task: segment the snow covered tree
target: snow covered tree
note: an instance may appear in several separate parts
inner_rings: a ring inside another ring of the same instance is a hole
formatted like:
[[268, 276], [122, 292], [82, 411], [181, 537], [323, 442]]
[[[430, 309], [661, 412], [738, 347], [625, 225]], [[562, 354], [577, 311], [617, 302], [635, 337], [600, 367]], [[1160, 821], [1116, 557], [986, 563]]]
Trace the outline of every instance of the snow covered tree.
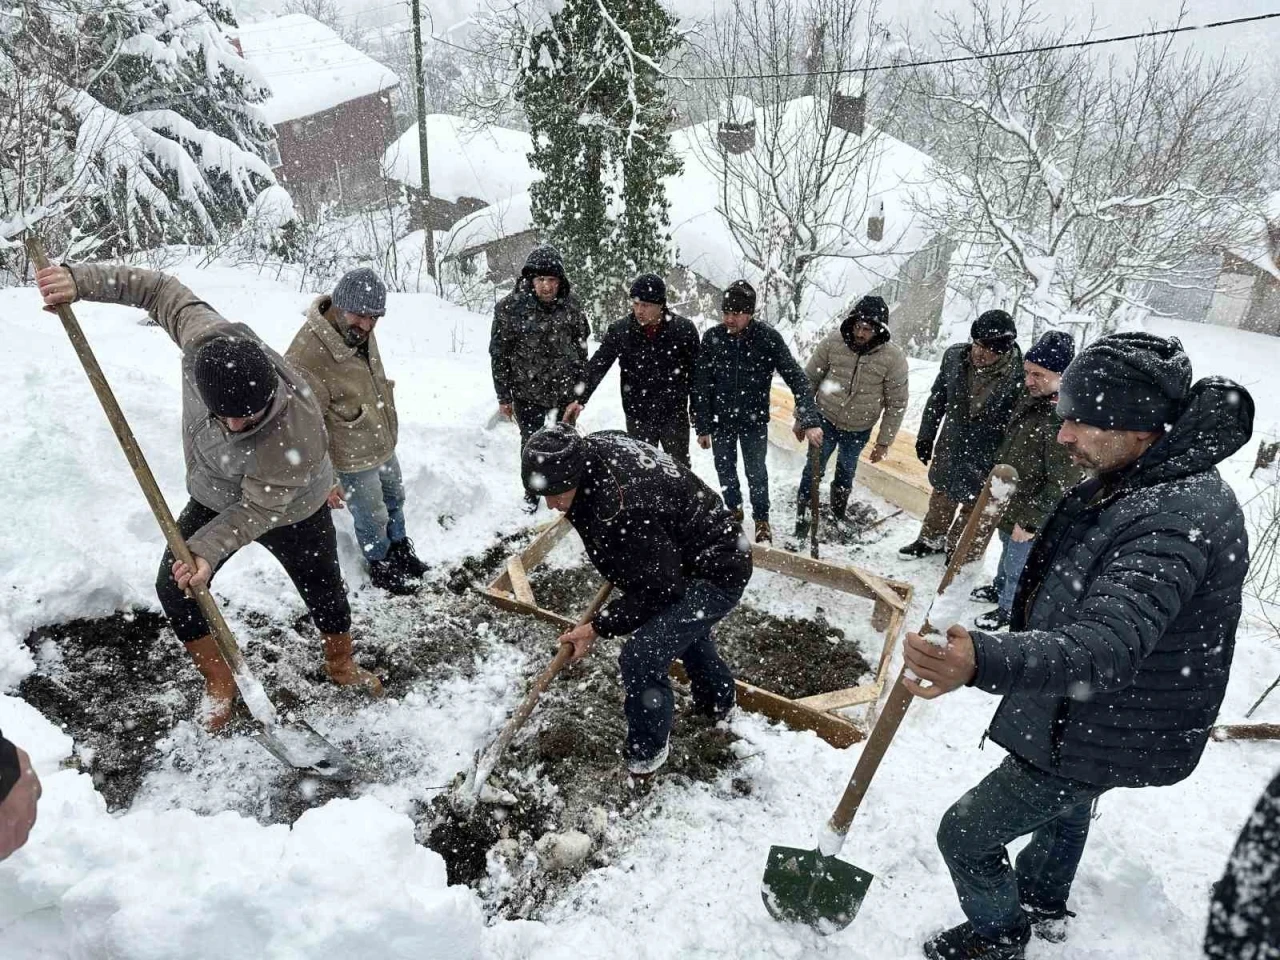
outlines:
[[1047, 49], [1068, 38], [1064, 31], [1044, 31], [1033, 0], [1010, 6], [972, 0], [969, 12], [947, 17], [937, 37], [943, 56], [964, 56], [1035, 48], [1038, 52], [964, 61], [921, 76], [937, 135], [933, 149], [947, 170], [948, 198], [925, 211], [973, 252], [957, 273], [971, 285], [999, 290], [1005, 306], [1022, 308], [1032, 334], [1091, 315], [1097, 318], [1084, 333], [1094, 336], [1112, 327], [1124, 305], [1138, 302], [1148, 281], [1178, 282], [1179, 270], [1201, 253], [1250, 242], [1275, 161], [1275, 123], [1254, 107], [1240, 67], [1177, 52], [1170, 37], [1141, 41], [1123, 57], [1101, 60], [1088, 51]]
[[680, 43], [675, 18], [656, 0], [569, 0], [548, 22], [526, 34], [519, 59], [515, 95], [524, 107], [535, 145], [529, 161], [543, 176], [530, 190], [534, 222], [545, 240], [559, 247], [586, 309], [598, 328], [615, 317], [624, 304], [630, 280], [640, 272], [665, 273], [670, 263], [669, 207], [663, 181], [682, 169], [669, 147], [670, 102], [664, 87], [664, 62]]
[[221, 0], [112, 0], [87, 6], [74, 0], [22, 0], [0, 15], [0, 145], [6, 161], [0, 169], [0, 244], [30, 220], [41, 217], [61, 247], [70, 242], [78, 254], [94, 248], [110, 255], [162, 242], [201, 242], [241, 218], [262, 189], [275, 182], [265, 158], [274, 134], [254, 104], [267, 95], [262, 81], [231, 44], [226, 28], [235, 24], [229, 9]]

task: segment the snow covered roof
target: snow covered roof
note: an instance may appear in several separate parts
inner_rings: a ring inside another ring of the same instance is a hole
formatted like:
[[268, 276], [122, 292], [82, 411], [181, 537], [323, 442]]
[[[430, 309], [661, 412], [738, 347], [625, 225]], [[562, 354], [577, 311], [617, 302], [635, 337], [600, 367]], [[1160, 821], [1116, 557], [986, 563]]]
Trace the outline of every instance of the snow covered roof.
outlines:
[[[831, 208], [859, 210], [860, 224], [848, 224], [843, 232], [851, 235], [836, 257], [819, 257], [814, 266], [802, 314], [824, 324], [853, 298], [865, 294], [885, 280], [895, 278], [904, 263], [933, 239], [924, 221], [915, 213], [915, 204], [940, 187], [926, 154], [885, 134], [868, 130], [876, 136], [870, 155], [840, 188], [851, 195], [848, 205], [838, 199]], [[760, 281], [759, 272], [747, 259], [719, 209], [721, 182], [709, 164], [719, 155], [714, 145], [717, 129], [714, 120], [673, 132], [671, 146], [684, 162], [683, 173], [666, 181], [673, 241], [677, 249], [677, 262], [722, 289], [737, 278]], [[444, 249], [463, 250], [532, 228], [528, 195], [514, 197], [463, 219], [453, 227]], [[757, 128], [769, 120], [804, 127], [814, 106], [813, 98], [799, 98], [790, 102], [779, 118], [757, 111]], [[883, 202], [886, 230], [882, 242], [866, 239], [865, 212], [875, 209]]]
[[303, 13], [240, 25], [238, 35], [244, 58], [260, 71], [273, 93], [262, 107], [269, 122], [274, 125], [319, 113], [353, 100], [397, 87], [400, 81], [393, 71], [340, 39], [333, 30]]
[[[503, 127], [478, 125], [462, 118], [444, 114], [430, 114], [427, 118], [428, 147], [432, 196], [455, 203], [461, 197], [472, 197], [494, 205], [528, 190], [538, 175], [530, 166], [527, 157], [532, 149], [532, 141], [527, 133]], [[387, 176], [415, 188], [421, 187], [419, 133], [415, 122], [386, 150], [382, 167]]]

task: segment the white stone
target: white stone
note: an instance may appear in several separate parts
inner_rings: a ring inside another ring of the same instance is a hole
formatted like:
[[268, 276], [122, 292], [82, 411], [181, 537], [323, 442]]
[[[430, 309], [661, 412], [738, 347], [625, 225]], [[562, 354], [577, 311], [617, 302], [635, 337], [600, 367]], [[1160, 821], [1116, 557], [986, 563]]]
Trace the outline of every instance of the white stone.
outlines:
[[561, 833], [546, 833], [535, 844], [535, 849], [544, 868], [552, 873], [569, 869], [581, 863], [590, 853], [593, 845], [590, 837], [580, 831], [571, 830]]

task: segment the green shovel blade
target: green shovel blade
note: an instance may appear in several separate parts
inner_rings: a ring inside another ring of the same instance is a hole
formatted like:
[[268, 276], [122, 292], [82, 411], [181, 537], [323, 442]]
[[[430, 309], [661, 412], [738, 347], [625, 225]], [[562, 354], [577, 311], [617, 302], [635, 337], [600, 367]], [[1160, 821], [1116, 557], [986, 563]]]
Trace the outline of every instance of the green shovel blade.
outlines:
[[833, 932], [849, 925], [855, 917], [873, 879], [871, 874], [833, 856], [823, 856], [819, 851], [774, 846], [770, 850], [763, 881], [762, 895], [766, 908], [773, 917], [781, 922], [804, 923], [823, 933]]

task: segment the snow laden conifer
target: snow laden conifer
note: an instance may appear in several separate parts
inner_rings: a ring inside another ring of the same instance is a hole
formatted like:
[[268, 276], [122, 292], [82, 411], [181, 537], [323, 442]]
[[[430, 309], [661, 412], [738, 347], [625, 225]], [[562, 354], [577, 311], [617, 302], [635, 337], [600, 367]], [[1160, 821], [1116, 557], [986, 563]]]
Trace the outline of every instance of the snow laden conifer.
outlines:
[[255, 104], [268, 94], [264, 84], [233, 46], [228, 31], [235, 23], [229, 8], [222, 0], [114, 0], [89, 5], [70, 0], [21, 0], [0, 15], [0, 172], [0, 257], [14, 250], [12, 237], [25, 225], [38, 219], [59, 252], [116, 254], [163, 242], [203, 242], [242, 218], [262, 189], [275, 182], [267, 159], [274, 134]]
[[640, 272], [665, 273], [670, 263], [669, 207], [663, 180], [680, 172], [680, 160], [671, 153], [667, 128], [673, 110], [664, 85], [664, 62], [680, 44], [675, 18], [656, 0], [570, 0], [546, 22], [528, 27], [520, 54], [515, 92], [526, 113], [534, 143], [529, 161], [543, 176], [531, 189], [533, 219], [543, 237], [561, 251], [583, 305], [597, 325], [605, 323], [621, 309], [630, 280]]

